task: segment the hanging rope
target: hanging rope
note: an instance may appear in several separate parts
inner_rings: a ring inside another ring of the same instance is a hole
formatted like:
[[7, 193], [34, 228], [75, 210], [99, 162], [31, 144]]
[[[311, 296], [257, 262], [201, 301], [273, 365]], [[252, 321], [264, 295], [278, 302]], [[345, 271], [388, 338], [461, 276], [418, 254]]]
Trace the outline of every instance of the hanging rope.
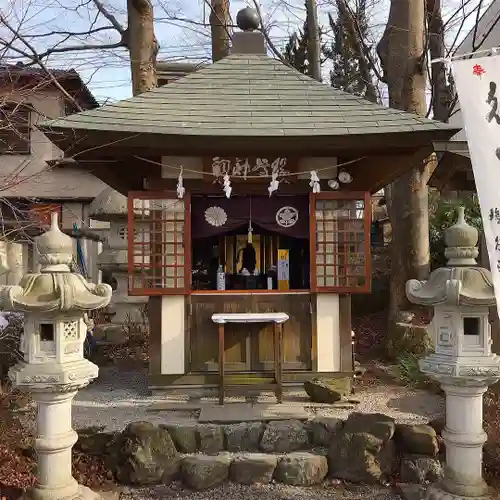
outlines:
[[[213, 177], [217, 179], [222, 176], [213, 173], [194, 169], [189, 169], [182, 166], [175, 166], [152, 160], [138, 156], [133, 157], [137, 159], [148, 163], [178, 171], [188, 172], [203, 176]], [[363, 160], [368, 157], [364, 156], [355, 159], [314, 170], [317, 173], [332, 170], [347, 166]], [[298, 172], [280, 174], [279, 177], [284, 178], [304, 175], [311, 172], [306, 170]], [[244, 179], [273, 179], [273, 174], [269, 175], [246, 175]]]

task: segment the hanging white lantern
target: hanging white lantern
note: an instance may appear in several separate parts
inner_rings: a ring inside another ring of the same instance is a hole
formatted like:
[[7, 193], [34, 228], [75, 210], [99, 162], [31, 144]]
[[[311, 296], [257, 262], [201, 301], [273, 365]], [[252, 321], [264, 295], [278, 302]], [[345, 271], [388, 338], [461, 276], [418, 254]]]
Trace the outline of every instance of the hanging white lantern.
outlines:
[[344, 184], [348, 184], [352, 182], [352, 176], [346, 171], [341, 171], [338, 175], [338, 181]]
[[340, 185], [338, 180], [336, 179], [330, 179], [328, 182], [328, 187], [333, 190], [335, 190], [339, 189]]

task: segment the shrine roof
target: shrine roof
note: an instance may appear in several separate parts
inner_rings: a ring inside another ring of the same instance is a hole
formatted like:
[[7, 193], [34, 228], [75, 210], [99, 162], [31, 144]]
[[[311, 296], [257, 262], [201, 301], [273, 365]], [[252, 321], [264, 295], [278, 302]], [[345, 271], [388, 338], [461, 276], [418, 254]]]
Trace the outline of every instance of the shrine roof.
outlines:
[[41, 127], [44, 132], [55, 137], [65, 131], [88, 131], [179, 136], [271, 138], [276, 137], [327, 137], [377, 135], [419, 132], [433, 132], [446, 139], [458, 130], [450, 125], [379, 105], [316, 81], [265, 54], [236, 53], [173, 82], [131, 98], [90, 110], [44, 122]]

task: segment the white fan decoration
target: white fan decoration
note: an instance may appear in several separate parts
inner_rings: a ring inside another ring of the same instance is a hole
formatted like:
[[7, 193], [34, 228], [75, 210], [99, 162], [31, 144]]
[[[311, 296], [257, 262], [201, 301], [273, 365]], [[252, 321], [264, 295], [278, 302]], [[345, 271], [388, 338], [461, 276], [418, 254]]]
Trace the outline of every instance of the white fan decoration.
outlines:
[[217, 227], [223, 226], [227, 220], [227, 215], [224, 209], [218, 206], [211, 206], [205, 210], [205, 220], [211, 225]]

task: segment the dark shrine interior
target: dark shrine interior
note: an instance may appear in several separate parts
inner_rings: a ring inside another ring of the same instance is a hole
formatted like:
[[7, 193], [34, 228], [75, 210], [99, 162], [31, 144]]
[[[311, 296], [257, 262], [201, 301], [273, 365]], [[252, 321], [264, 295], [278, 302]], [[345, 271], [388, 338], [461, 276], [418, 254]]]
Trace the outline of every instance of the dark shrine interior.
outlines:
[[271, 196], [259, 195], [254, 196], [237, 194], [229, 197], [221, 196], [192, 196], [191, 205], [192, 290], [242, 290], [306, 290], [310, 289], [309, 268], [309, 197], [305, 195], [275, 195]]

